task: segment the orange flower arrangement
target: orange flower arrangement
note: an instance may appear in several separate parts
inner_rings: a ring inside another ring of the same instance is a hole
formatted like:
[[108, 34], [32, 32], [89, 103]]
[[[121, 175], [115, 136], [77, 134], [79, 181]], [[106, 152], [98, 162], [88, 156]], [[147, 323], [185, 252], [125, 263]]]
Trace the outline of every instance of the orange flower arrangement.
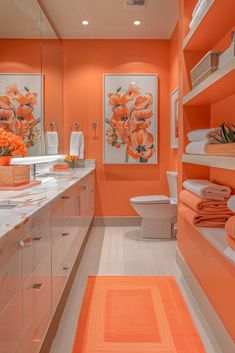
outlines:
[[16, 156], [20, 155], [25, 158], [27, 152], [27, 148], [25, 143], [22, 137], [15, 134], [11, 132], [8, 132], [2, 128], [0, 128], [0, 156]]
[[108, 93], [109, 100], [109, 104], [112, 110], [112, 115], [110, 119], [106, 119], [106, 124], [109, 126], [106, 130], [106, 139], [107, 143], [116, 148], [121, 148], [121, 146], [125, 146], [126, 155], [125, 160], [127, 163], [129, 157], [136, 160], [141, 163], [146, 163], [154, 154], [154, 135], [147, 131], [151, 124], [151, 120], [153, 116], [152, 103], [153, 105], [153, 97], [151, 93], [146, 93], [142, 96], [139, 88], [134, 84], [130, 84], [127, 90], [123, 90], [120, 86], [115, 93]]
[[67, 155], [64, 160], [68, 165], [71, 168], [75, 168], [79, 165], [78, 164], [79, 157], [75, 155]]

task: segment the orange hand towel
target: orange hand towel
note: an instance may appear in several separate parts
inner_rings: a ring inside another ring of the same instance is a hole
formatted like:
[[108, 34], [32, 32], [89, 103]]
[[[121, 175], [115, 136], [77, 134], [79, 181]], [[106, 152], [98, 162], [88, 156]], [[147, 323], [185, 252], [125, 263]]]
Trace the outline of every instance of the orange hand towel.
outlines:
[[213, 215], [222, 215], [226, 214], [231, 216], [234, 214], [228, 209], [227, 204], [227, 200], [222, 201], [212, 200], [203, 199], [196, 195], [186, 190], [182, 190], [180, 194], [180, 201], [184, 204], [189, 207], [196, 212], [201, 215], [206, 215], [204, 214]]
[[200, 214], [196, 212], [190, 208], [186, 206], [181, 204], [179, 207], [179, 212], [191, 223], [195, 226], [198, 227], [220, 228], [223, 228], [227, 220], [229, 219], [230, 215], [226, 214]]
[[235, 252], [235, 241], [231, 236], [227, 235], [227, 242], [230, 248], [234, 250]]
[[232, 217], [227, 221], [225, 225], [225, 229], [228, 235], [235, 240], [235, 216]]

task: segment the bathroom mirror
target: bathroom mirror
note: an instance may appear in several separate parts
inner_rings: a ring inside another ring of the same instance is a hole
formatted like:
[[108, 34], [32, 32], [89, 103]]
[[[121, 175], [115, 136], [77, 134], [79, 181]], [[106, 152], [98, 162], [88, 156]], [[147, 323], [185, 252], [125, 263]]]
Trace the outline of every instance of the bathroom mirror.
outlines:
[[0, 22], [0, 36], [1, 48], [0, 71], [0, 127], [18, 134], [22, 136], [27, 144], [28, 148], [27, 156], [43, 155], [47, 153], [45, 142], [45, 133], [49, 130], [58, 130], [59, 142], [57, 153], [62, 153], [62, 138], [61, 134], [62, 120], [62, 46], [53, 29], [38, 3], [37, 0], [1, 0], [1, 12], [3, 15]]

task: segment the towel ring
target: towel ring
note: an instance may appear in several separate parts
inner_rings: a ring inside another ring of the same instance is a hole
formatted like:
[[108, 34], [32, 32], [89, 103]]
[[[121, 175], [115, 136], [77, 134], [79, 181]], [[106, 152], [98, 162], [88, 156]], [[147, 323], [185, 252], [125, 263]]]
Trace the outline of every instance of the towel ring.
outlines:
[[74, 132], [78, 131], [82, 131], [82, 128], [80, 123], [78, 122], [74, 122], [71, 126], [71, 131], [75, 131]]
[[58, 131], [58, 126], [56, 122], [54, 121], [50, 121], [47, 125], [47, 131]]

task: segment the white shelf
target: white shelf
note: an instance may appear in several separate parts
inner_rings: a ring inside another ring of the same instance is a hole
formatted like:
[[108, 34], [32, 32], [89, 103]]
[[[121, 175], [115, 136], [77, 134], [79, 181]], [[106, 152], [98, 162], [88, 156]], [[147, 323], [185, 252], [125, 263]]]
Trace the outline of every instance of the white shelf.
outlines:
[[186, 95], [183, 98], [183, 105], [206, 105], [214, 103], [218, 101], [235, 93], [235, 88], [233, 83], [235, 78], [235, 58], [234, 58], [221, 68], [216, 71], [210, 76], [202, 82]]
[[235, 170], [235, 157], [219, 156], [196, 155], [185, 154], [184, 153], [181, 160], [185, 163], [196, 164], [211, 167], [220, 168], [230, 170]]
[[189, 32], [183, 42], [183, 49], [186, 49], [191, 39], [194, 35], [201, 23], [204, 18], [207, 14], [213, 4], [214, 4], [215, 0], [210, 0], [208, 3], [208, 5], [201, 14], [201, 15], [198, 19], [197, 23], [195, 25]]
[[231, 263], [235, 266], [235, 251], [229, 248], [226, 239], [226, 232], [224, 228], [196, 228], [203, 237], [221, 254]]

